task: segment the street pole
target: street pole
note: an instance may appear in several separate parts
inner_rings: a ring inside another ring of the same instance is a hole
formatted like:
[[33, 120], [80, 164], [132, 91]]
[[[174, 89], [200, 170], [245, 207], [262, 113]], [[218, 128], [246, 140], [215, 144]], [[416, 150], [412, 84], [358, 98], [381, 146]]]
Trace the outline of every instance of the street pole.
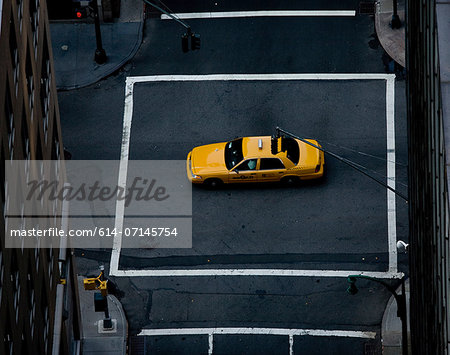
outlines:
[[393, 0], [393, 14], [391, 22], [391, 27], [394, 29], [398, 29], [402, 27], [402, 25], [401, 21], [397, 12], [398, 5], [397, 2], [399, 0]]
[[393, 295], [396, 301], [397, 305], [397, 316], [400, 318], [402, 326], [402, 355], [408, 355], [408, 346], [407, 323], [407, 311], [406, 302], [405, 283], [405, 279], [402, 277], [401, 294], [397, 294], [396, 290], [391, 286], [385, 282], [379, 279], [363, 275], [349, 275], [347, 279], [351, 284], [351, 287], [347, 291], [352, 294], [355, 294], [357, 291], [355, 284], [357, 278], [370, 280], [382, 284]]
[[[103, 328], [105, 329], [109, 329], [113, 328], [112, 321], [109, 314], [108, 300], [107, 297], [107, 292], [106, 290], [106, 295], [104, 296], [106, 300], [106, 304], [104, 312], [105, 313], [105, 317], [103, 321]], [[101, 273], [101, 277], [100, 279], [101, 281], [105, 281], [106, 280], [104, 276], [104, 265], [100, 266]]]
[[94, 18], [95, 27], [96, 39], [96, 43], [97, 47], [95, 52], [95, 56], [94, 58], [97, 64], [103, 64], [105, 63], [107, 58], [106, 53], [102, 46], [102, 42], [101, 35], [99, 18], [98, 11], [98, 5], [97, 0], [92, 0], [92, 6]]

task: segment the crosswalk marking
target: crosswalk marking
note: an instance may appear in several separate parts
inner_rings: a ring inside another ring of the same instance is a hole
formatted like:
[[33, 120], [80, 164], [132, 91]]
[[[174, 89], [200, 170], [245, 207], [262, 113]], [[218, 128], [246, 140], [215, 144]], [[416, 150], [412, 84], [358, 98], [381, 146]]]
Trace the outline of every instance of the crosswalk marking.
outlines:
[[208, 355], [212, 355], [213, 353], [214, 335], [267, 335], [288, 336], [289, 342], [289, 354], [293, 355], [294, 336], [307, 336], [330, 337], [343, 337], [352, 338], [375, 339], [377, 332], [365, 331], [335, 330], [311, 329], [296, 329], [274, 328], [255, 328], [233, 327], [224, 327], [222, 328], [178, 328], [156, 329], [142, 329], [138, 336], [162, 336], [197, 335], [208, 335]]
[[[184, 13], [176, 13], [170, 14], [180, 19], [205, 19], [228, 18], [257, 17], [352, 17], [356, 16], [356, 11], [352, 10], [287, 10], [275, 11], [272, 10], [268, 11], [243, 11], [221, 12], [206, 12]], [[169, 20], [173, 18], [165, 14], [161, 14], [161, 20]]]
[[[350, 73], [343, 74], [339, 73], [287, 73], [285, 74], [221, 74], [199, 75], [160, 75], [128, 77], [126, 81], [121, 161], [118, 186], [125, 187], [133, 107], [133, 88], [135, 83], [151, 82], [184, 81], [244, 81], [252, 80], [256, 81], [273, 80], [386, 80], [386, 111], [387, 133], [387, 176], [389, 186], [395, 187], [395, 127], [394, 114], [395, 74], [361, 73], [354, 74]], [[387, 205], [388, 215], [388, 242], [389, 264], [388, 270], [384, 272], [347, 270], [300, 270], [278, 269], [203, 269], [195, 270], [191, 269], [173, 270], [119, 270], [119, 262], [121, 247], [121, 234], [115, 235], [110, 267], [110, 276], [133, 276], [137, 277], [148, 276], [166, 277], [175, 276], [277, 276], [304, 277], [346, 277], [351, 274], [356, 274], [385, 279], [401, 278], [405, 275], [397, 270], [395, 194], [388, 191], [388, 201]], [[117, 201], [116, 212], [116, 225], [120, 230], [123, 222], [123, 207], [121, 201]]]

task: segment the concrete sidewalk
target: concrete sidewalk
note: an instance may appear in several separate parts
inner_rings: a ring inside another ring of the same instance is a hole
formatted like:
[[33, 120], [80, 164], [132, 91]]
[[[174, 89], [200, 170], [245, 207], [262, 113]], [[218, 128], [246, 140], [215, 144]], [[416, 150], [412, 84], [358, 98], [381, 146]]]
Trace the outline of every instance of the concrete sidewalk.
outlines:
[[[406, 46], [405, 29], [405, 0], [398, 0], [397, 12], [402, 23], [401, 29], [392, 29], [391, 23], [393, 12], [393, 0], [380, 0], [375, 3], [375, 25], [377, 36], [381, 45], [390, 57], [404, 68], [406, 67], [406, 55], [405, 50]], [[382, 320], [381, 335], [384, 355], [402, 355], [402, 328], [400, 319], [397, 315], [397, 304], [393, 295], [389, 300]], [[405, 280], [405, 288], [407, 308], [408, 334], [408, 339], [410, 330], [409, 321], [410, 321], [409, 304], [410, 299], [409, 284], [409, 280]], [[401, 286], [396, 293], [401, 294]], [[411, 350], [409, 345], [409, 352]]]
[[392, 19], [393, 9], [393, 0], [380, 0], [375, 3], [376, 6], [375, 11], [375, 27], [378, 38], [381, 45], [390, 57], [404, 68], [406, 67], [405, 44], [405, 0], [398, 0], [398, 10], [397, 12], [402, 23], [402, 27], [398, 29], [393, 29], [390, 24]]
[[[397, 304], [393, 295], [389, 300], [383, 317], [381, 331], [382, 346], [384, 355], [402, 355], [402, 325], [400, 319], [397, 315]], [[410, 327], [410, 291], [409, 278], [405, 282], [405, 288], [408, 329], [408, 339], [409, 341]], [[397, 294], [401, 294], [401, 286], [396, 290]], [[409, 352], [411, 352], [410, 345], [409, 343], [408, 346]]]
[[82, 354], [87, 355], [123, 355], [127, 353], [128, 324], [121, 304], [115, 296], [111, 295], [107, 295], [108, 303], [108, 307], [113, 326], [112, 330], [104, 331], [102, 327], [104, 316], [104, 312], [95, 312], [94, 307], [94, 293], [99, 291], [88, 291], [84, 290], [83, 281], [84, 277], [78, 275], [78, 283], [82, 329]]
[[121, 0], [120, 18], [115, 23], [101, 23], [101, 30], [103, 46], [106, 52], [107, 60], [105, 64], [99, 65], [93, 60], [96, 47], [96, 41], [94, 23], [84, 22], [51, 22], [50, 26], [52, 46], [55, 69], [56, 86], [58, 90], [70, 90], [90, 85], [113, 73], [119, 69], [135, 55], [142, 41], [144, 20], [144, 4], [142, 0]]

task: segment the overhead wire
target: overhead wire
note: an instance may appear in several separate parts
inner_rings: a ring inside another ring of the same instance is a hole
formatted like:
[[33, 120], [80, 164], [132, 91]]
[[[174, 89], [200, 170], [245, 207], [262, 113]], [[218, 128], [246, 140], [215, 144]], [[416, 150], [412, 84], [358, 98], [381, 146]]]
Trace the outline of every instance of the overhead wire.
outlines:
[[369, 174], [364, 170], [369, 170], [364, 167], [361, 169], [360, 165], [349, 160], [325, 149], [310, 142], [293, 134], [278, 127], [276, 127], [277, 133], [279, 137], [281, 132], [303, 142], [325, 153], [355, 169], [394, 193], [400, 197], [408, 203], [407, 197], [384, 182]]

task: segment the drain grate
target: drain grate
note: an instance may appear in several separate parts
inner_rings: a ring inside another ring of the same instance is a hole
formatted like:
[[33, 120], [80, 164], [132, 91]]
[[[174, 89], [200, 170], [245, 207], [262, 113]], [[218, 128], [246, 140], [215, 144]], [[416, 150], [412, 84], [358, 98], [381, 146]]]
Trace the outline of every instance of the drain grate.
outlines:
[[359, 12], [360, 14], [373, 15], [375, 12], [375, 2], [370, 2], [370, 1], [368, 2], [360, 2], [359, 5]]
[[131, 355], [146, 355], [147, 353], [146, 345], [145, 340], [146, 337], [142, 336], [130, 336], [129, 341], [129, 345], [128, 354]]

